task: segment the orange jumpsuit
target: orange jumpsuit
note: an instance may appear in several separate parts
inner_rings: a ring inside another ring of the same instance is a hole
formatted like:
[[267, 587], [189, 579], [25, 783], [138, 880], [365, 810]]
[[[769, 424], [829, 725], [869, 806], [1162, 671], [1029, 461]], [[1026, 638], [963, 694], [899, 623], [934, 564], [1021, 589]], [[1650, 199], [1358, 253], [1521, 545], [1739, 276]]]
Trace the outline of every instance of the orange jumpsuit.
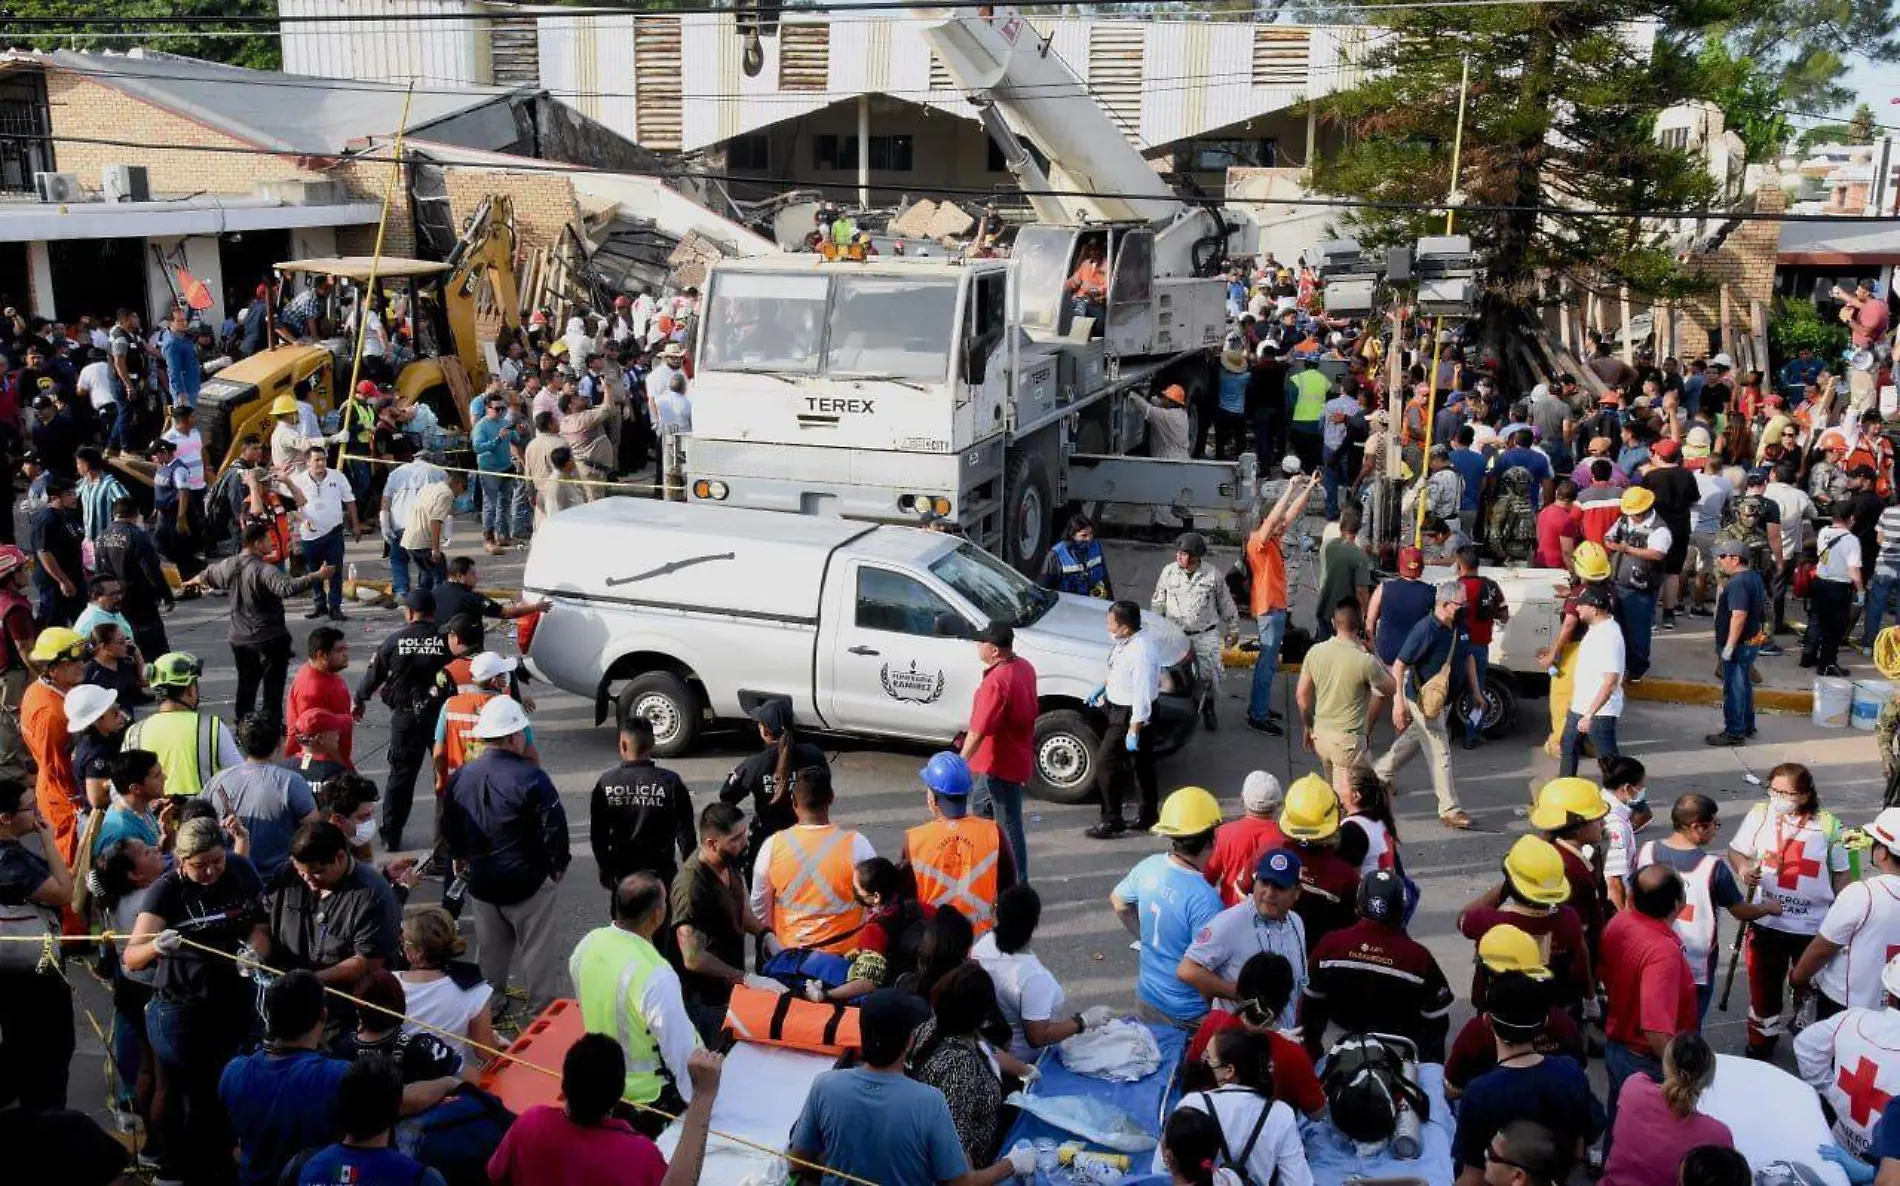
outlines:
[[26, 689], [21, 703], [21, 729], [23, 738], [37, 765], [36, 799], [40, 813], [53, 829], [56, 842], [70, 869], [76, 856], [84, 799], [72, 766], [71, 747], [64, 707], [65, 693], [41, 678]]

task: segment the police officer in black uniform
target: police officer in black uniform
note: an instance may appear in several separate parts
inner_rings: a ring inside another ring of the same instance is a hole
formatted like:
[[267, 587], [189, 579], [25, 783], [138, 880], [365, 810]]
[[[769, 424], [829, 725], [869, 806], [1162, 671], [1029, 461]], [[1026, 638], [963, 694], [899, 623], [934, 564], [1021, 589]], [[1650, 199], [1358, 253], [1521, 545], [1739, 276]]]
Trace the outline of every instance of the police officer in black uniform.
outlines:
[[[643, 870], [660, 878], [669, 891], [680, 863], [698, 847], [696, 814], [687, 785], [677, 774], [656, 764], [651, 757], [654, 740], [652, 724], [643, 717], [633, 716], [621, 723], [618, 742], [622, 763], [598, 778], [590, 798], [590, 839], [602, 886], [610, 895], [623, 877]], [[658, 951], [677, 967], [679, 963], [677, 936], [669, 918], [652, 939]]]
[[405, 600], [405, 625], [387, 636], [377, 650], [354, 695], [354, 716], [361, 720], [370, 697], [378, 691], [391, 712], [388, 751], [390, 770], [382, 801], [381, 837], [388, 852], [402, 851], [402, 832], [410, 814], [416, 777], [432, 748], [434, 727], [440, 704], [436, 690], [436, 676], [449, 660], [447, 645], [434, 624], [434, 596], [431, 590], [412, 589]]
[[765, 838], [796, 823], [791, 796], [796, 771], [809, 766], [828, 767], [826, 755], [817, 745], [798, 740], [794, 732], [792, 703], [788, 698], [774, 698], [761, 702], [750, 713], [767, 748], [740, 763], [730, 774], [719, 794], [722, 802], [741, 805], [750, 799], [750, 843], [742, 864], [747, 884], [751, 882], [754, 859]]

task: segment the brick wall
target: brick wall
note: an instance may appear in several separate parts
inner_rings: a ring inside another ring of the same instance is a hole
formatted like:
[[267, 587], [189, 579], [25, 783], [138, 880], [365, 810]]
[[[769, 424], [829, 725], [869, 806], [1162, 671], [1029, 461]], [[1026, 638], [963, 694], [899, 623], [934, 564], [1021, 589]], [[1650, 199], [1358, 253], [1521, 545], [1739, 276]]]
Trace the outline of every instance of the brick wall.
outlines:
[[[380, 204], [390, 180], [391, 164], [386, 154], [382, 159], [353, 159], [332, 166], [324, 176], [341, 183], [351, 200]], [[416, 240], [409, 193], [409, 170], [404, 166], [391, 202], [382, 253], [391, 257], [413, 257], [416, 253]], [[337, 228], [337, 251], [341, 256], [369, 256], [375, 253], [378, 225], [370, 224]]]
[[84, 185], [97, 190], [103, 165], [125, 163], [145, 166], [154, 197], [198, 193], [228, 194], [249, 193], [260, 180], [320, 180], [323, 174], [297, 157], [250, 151], [203, 151], [207, 149], [253, 149], [248, 143], [160, 107], [142, 101], [107, 84], [57, 69], [45, 73], [54, 136], [111, 139], [178, 147], [130, 148], [60, 139], [54, 144], [58, 170], [77, 174]]
[[452, 167], [445, 172], [446, 189], [458, 233], [484, 197], [499, 192], [512, 198], [518, 236], [518, 251], [522, 256], [558, 246], [567, 225], [579, 219], [580, 212], [572, 182], [559, 172], [523, 171], [498, 168]]
[[[1721, 302], [1719, 286], [1726, 285], [1729, 293], [1729, 324], [1723, 341], [1731, 346], [1738, 335], [1749, 334], [1751, 301], [1772, 305], [1780, 228], [1778, 221], [1744, 221], [1713, 255], [1692, 259], [1691, 270], [1709, 284], [1709, 290], [1682, 303], [1677, 332], [1677, 348], [1684, 361], [1710, 352], [1711, 332], [1720, 320]], [[1779, 213], [1787, 209], [1787, 197], [1776, 179], [1764, 179], [1755, 195], [1753, 209], [1760, 213]]]

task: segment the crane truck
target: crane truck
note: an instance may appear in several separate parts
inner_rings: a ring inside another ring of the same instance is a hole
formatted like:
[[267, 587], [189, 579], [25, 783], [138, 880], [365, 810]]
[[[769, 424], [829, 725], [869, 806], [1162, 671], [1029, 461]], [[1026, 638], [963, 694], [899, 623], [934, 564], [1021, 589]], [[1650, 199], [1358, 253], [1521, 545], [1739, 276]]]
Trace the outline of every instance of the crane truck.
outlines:
[[[1246, 223], [1175, 195], [1026, 18], [1000, 11], [994, 16], [929, 15], [928, 39], [1002, 151], [1039, 220], [1020, 229], [1008, 260], [887, 257], [819, 262], [806, 254], [719, 261], [712, 268], [695, 356], [692, 433], [686, 444], [692, 501], [915, 525], [926, 514], [956, 522], [973, 541], [1027, 573], [1039, 567], [1064, 505], [1109, 503], [1201, 508], [1244, 506], [1254, 495], [1254, 459], [1224, 462], [1138, 457], [1147, 422], [1123, 395], [1152, 395], [1178, 383], [1194, 398], [1213, 384], [1213, 352], [1228, 331], [1221, 266]], [[1105, 298], [1084, 308], [1067, 283], [1085, 255], [1103, 261]]]

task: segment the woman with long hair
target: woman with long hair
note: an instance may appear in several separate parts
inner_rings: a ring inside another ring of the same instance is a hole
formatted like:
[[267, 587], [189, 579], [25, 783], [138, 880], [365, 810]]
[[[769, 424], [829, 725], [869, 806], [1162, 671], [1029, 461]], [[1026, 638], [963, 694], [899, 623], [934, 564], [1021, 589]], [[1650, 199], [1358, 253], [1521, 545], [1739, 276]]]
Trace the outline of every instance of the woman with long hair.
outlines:
[[798, 739], [790, 699], [774, 698], [759, 703], [750, 713], [765, 748], [740, 763], [729, 775], [718, 796], [723, 803], [747, 806], [752, 818], [747, 852], [742, 863], [747, 884], [751, 882], [755, 858], [766, 838], [797, 823], [791, 799], [796, 771], [811, 767], [829, 768], [826, 756], [820, 747]]
[[1664, 1081], [1659, 1084], [1643, 1074], [1632, 1075], [1620, 1086], [1610, 1152], [1602, 1181], [1605, 1186], [1675, 1186], [1678, 1166], [1689, 1150], [1702, 1146], [1734, 1147], [1733, 1135], [1728, 1125], [1696, 1110], [1696, 1104], [1714, 1080], [1716, 1055], [1699, 1033], [1683, 1031], [1669, 1042], [1663, 1054]]
[[908, 881], [889, 858], [874, 857], [858, 862], [853, 871], [853, 894], [867, 913], [856, 935], [846, 982], [828, 990], [816, 980], [807, 983], [807, 995], [817, 1000], [850, 1001], [888, 985], [915, 965], [924, 927], [935, 908], [921, 905], [911, 891]]
[[945, 905], [937, 909], [925, 927], [918, 944], [915, 969], [900, 977], [898, 985], [929, 1001], [938, 982], [969, 959], [975, 940], [973, 928], [967, 918], [952, 906]]
[[1347, 791], [1340, 803], [1345, 813], [1338, 836], [1338, 852], [1342, 858], [1357, 865], [1361, 878], [1378, 869], [1393, 869], [1398, 863], [1398, 830], [1385, 787], [1370, 768], [1355, 768], [1350, 772]]
[[1237, 1180], [1231, 1172], [1217, 1169], [1220, 1153], [1221, 1131], [1217, 1122], [1205, 1113], [1194, 1109], [1179, 1109], [1170, 1115], [1164, 1128], [1160, 1151], [1162, 1163], [1170, 1177], [1171, 1186], [1226, 1186]]
[[1297, 1119], [1289, 1105], [1273, 1097], [1272, 1048], [1266, 1036], [1241, 1027], [1219, 1031], [1203, 1053], [1203, 1061], [1217, 1085], [1212, 1089], [1183, 1095], [1176, 1110], [1198, 1110], [1214, 1118], [1219, 1134], [1220, 1162], [1242, 1170], [1252, 1182], [1291, 1186], [1312, 1186], [1313, 1180], [1302, 1145]]
[[[1774, 768], [1767, 779], [1768, 801], [1751, 806], [1729, 848], [1728, 858], [1733, 872], [1751, 899], [1780, 904], [1781, 913], [1757, 918], [1749, 929], [1746, 965], [1749, 979], [1748, 1056], [1770, 1059], [1788, 1020], [1783, 1011], [1789, 975], [1814, 936], [1837, 893], [1850, 881], [1849, 854], [1841, 842], [1840, 821], [1822, 809], [1812, 773], [1801, 763], [1783, 763]], [[1834, 1012], [1822, 1001], [1823, 1017]]]
[[911, 1060], [911, 1078], [940, 1090], [947, 1102], [959, 1140], [972, 1165], [991, 1165], [1000, 1135], [999, 1121], [1004, 1092], [1001, 1076], [983, 1033], [998, 1013], [993, 981], [980, 965], [964, 962], [939, 980], [932, 995], [932, 1016], [919, 1027]]

